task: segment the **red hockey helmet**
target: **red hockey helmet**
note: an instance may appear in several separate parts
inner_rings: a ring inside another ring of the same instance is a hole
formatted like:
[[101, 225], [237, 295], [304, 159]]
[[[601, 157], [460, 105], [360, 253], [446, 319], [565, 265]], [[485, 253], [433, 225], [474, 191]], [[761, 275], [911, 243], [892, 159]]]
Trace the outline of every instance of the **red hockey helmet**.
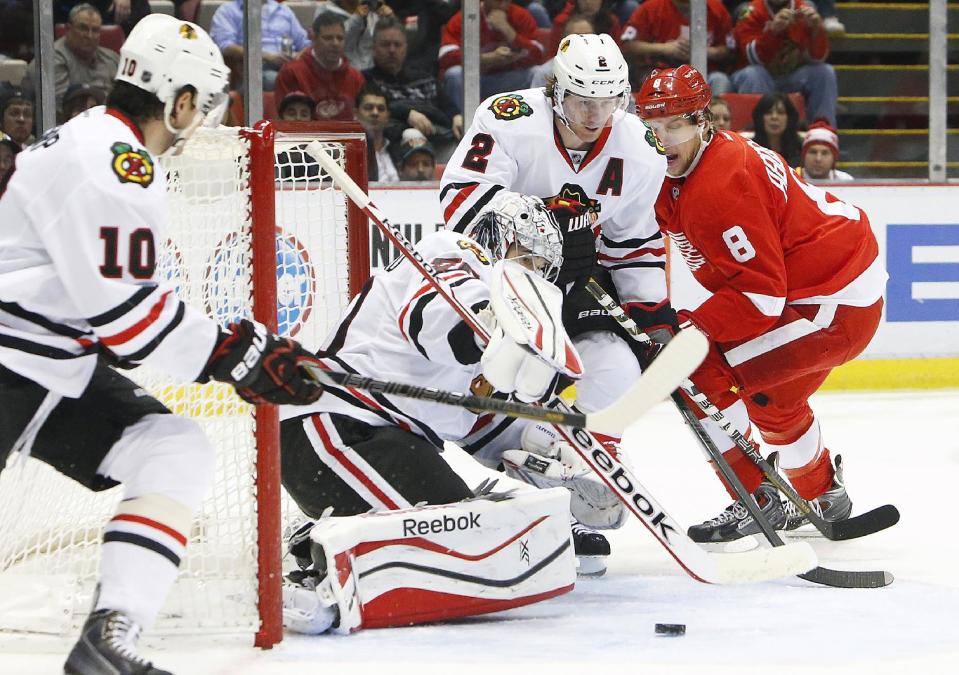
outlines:
[[711, 89], [698, 70], [685, 64], [673, 69], [661, 69], [653, 70], [640, 89], [636, 98], [638, 116], [645, 119], [691, 114], [707, 108], [712, 96]]

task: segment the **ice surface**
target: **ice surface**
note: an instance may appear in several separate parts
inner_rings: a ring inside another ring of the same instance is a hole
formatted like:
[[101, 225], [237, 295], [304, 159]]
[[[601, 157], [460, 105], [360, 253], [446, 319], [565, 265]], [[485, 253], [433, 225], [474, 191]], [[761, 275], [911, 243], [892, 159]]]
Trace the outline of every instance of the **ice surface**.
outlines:
[[[538, 605], [450, 624], [368, 631], [345, 637], [289, 637], [278, 647], [265, 652], [249, 647], [249, 639], [144, 639], [143, 651], [161, 666], [179, 674], [300, 675], [314, 673], [402, 675], [446, 674], [579, 673], [692, 674], [713, 673], [781, 675], [787, 673], [858, 674], [959, 673], [959, 544], [955, 535], [955, 496], [959, 488], [959, 391], [819, 395], [813, 399], [827, 445], [845, 456], [847, 484], [857, 512], [892, 502], [902, 511], [902, 521], [889, 531], [846, 543], [811, 539], [823, 565], [841, 569], [888, 569], [897, 580], [887, 589], [850, 590], [819, 587], [795, 578], [745, 586], [717, 587], [692, 581], [635, 521], [609, 535], [614, 551], [606, 577], [578, 582], [572, 593]], [[642, 481], [684, 526], [714, 515], [729, 501], [674, 409], [662, 403], [629, 430], [625, 444]], [[0, 674], [58, 673], [70, 642], [31, 637], [0, 636]], [[685, 637], [655, 636], [654, 623], [685, 623]]]

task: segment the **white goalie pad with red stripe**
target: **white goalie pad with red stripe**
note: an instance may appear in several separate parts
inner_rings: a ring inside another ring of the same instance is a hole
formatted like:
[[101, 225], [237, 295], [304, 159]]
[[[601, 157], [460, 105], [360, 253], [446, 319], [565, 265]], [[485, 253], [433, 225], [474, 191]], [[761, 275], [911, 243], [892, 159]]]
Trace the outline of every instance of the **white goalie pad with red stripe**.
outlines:
[[562, 487], [448, 504], [321, 519], [311, 531], [311, 540], [323, 548], [328, 570], [327, 579], [339, 611], [338, 633], [350, 633], [360, 629], [410, 625], [500, 611], [537, 602], [571, 591], [575, 583], [576, 566], [569, 525], [569, 492]]
[[560, 289], [542, 277], [519, 264], [509, 260], [502, 260], [494, 264], [491, 287], [491, 304], [498, 323], [513, 341], [526, 345], [557, 370], [573, 378], [580, 378], [583, 373], [583, 365], [579, 355], [562, 324], [562, 293]]

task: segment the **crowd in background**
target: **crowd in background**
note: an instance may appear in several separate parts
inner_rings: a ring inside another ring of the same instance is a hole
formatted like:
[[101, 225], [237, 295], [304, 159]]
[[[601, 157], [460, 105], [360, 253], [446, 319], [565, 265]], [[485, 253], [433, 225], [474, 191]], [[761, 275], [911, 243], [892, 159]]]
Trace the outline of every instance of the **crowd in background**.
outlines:
[[[286, 3], [264, 0], [262, 18], [264, 115], [283, 120], [356, 120], [367, 130], [370, 179], [379, 181], [432, 180], [464, 133], [461, 0], [316, 0], [309, 26]], [[829, 35], [844, 31], [829, 0], [707, 0], [707, 77], [716, 98], [712, 107], [720, 127], [729, 128], [733, 117], [723, 96], [748, 93], [757, 97], [751, 124], [733, 130], [752, 134], [754, 141], [777, 151], [808, 178], [832, 180], [849, 178], [835, 167], [840, 150], [836, 128], [837, 76], [828, 61]], [[591, 32], [612, 34], [628, 60], [634, 91], [654, 68], [675, 66], [690, 61], [689, 0], [480, 0], [481, 97], [545, 84], [558, 43], [566, 34]], [[55, 0], [54, 78], [58, 118], [61, 122], [103, 102], [117, 68], [119, 44], [135, 23], [151, 11], [149, 0]], [[0, 64], [17, 59], [30, 63], [19, 82], [0, 82], [0, 178], [12, 166], [15, 153], [35, 139], [32, 0], [0, 0]], [[207, 27], [232, 71], [232, 103], [227, 124], [242, 122], [243, 0], [229, 0], [217, 7]], [[175, 12], [184, 19], [196, 19], [199, 0], [174, 0]]]

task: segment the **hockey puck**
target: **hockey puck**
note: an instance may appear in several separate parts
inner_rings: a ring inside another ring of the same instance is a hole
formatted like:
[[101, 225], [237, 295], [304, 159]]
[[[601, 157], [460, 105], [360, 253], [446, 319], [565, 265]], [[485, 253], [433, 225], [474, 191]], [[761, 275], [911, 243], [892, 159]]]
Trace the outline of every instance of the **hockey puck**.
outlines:
[[665, 624], [657, 623], [655, 626], [655, 632], [657, 635], [668, 636], [681, 636], [685, 634], [686, 630], [685, 624]]

